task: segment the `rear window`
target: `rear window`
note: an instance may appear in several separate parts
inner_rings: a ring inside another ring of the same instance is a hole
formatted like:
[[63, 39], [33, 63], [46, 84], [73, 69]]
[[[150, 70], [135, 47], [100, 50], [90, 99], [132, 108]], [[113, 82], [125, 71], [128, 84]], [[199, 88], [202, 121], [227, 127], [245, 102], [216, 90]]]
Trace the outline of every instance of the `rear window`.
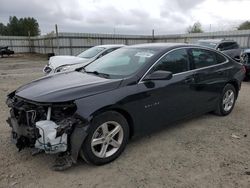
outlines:
[[239, 45], [235, 42], [226, 42], [221, 44], [218, 46], [218, 50], [219, 49], [222, 51], [234, 49], [238, 49], [239, 47]]
[[192, 54], [192, 58], [194, 63], [195, 69], [200, 68], [206, 67], [210, 66], [215, 65], [217, 64], [217, 60], [216, 53], [214, 53], [214, 52], [203, 49], [192, 49], [191, 54]]
[[224, 56], [216, 52], [204, 49], [192, 49], [191, 52], [192, 59], [194, 64], [194, 69], [206, 67], [222, 63], [226, 62], [227, 60]]

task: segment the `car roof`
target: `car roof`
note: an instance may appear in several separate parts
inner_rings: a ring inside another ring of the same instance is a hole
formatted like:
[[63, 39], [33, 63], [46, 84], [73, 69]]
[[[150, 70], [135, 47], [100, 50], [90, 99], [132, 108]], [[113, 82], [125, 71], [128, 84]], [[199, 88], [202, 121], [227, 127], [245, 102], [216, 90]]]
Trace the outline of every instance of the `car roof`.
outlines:
[[173, 48], [184, 47], [197, 47], [197, 45], [182, 43], [147, 43], [143, 44], [140, 44], [128, 46], [125, 48], [140, 48], [156, 50], [165, 50]]
[[123, 44], [107, 44], [105, 45], [99, 45], [94, 47], [102, 47], [107, 49], [110, 48], [114, 48], [118, 47], [116, 48], [127, 46]]
[[201, 39], [203, 40], [198, 40], [198, 42], [202, 42], [215, 43], [217, 44], [223, 42], [237, 42], [233, 40], [219, 39]]

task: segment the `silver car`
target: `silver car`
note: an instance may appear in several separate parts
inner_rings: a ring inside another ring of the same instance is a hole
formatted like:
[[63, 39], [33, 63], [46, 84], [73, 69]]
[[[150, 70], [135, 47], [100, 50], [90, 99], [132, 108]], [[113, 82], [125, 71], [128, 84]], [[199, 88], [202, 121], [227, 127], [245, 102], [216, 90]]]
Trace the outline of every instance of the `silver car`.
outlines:
[[115, 50], [125, 46], [125, 45], [120, 44], [118, 45], [101, 45], [90, 48], [84, 51], [83, 52], [76, 56], [54, 56], [50, 58], [48, 64], [44, 67], [43, 72], [46, 74], [52, 74], [61, 72], [74, 70], [76, 69], [84, 66], [107, 54]]
[[209, 47], [217, 50], [220, 51], [225, 54], [237, 61], [240, 61], [240, 57], [241, 51], [242, 51], [237, 42], [236, 42], [232, 40], [218, 39], [207, 39], [205, 40], [199, 40], [197, 44], [201, 46]]

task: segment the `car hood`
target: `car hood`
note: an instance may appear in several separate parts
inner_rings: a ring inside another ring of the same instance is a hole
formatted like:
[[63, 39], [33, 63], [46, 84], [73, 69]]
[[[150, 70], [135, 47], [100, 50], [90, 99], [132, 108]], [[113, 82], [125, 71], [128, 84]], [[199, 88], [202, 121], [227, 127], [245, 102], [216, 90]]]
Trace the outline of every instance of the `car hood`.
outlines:
[[122, 80], [123, 79], [107, 79], [90, 74], [74, 71], [73, 72], [69, 72], [52, 75], [41, 78], [23, 86], [17, 89], [15, 93], [16, 96], [36, 102], [48, 103], [59, 102], [66, 102], [96, 94], [112, 90], [118, 88]]
[[54, 56], [50, 58], [49, 62], [49, 66], [50, 66], [55, 69], [55, 68], [65, 65], [69, 65], [81, 63], [86, 63], [90, 61], [90, 59], [82, 58], [75, 56]]

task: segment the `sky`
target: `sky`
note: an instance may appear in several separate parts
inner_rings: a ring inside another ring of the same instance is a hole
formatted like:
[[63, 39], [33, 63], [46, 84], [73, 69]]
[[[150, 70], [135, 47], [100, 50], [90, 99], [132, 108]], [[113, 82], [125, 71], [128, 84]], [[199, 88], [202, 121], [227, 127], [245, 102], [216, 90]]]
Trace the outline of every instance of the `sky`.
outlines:
[[187, 27], [198, 21], [202, 24], [203, 28], [206, 32], [212, 31], [233, 30], [242, 22], [250, 19], [250, 0], [0, 0], [0, 22], [7, 24], [9, 16], [26, 17], [34, 17], [38, 21], [42, 34], [47, 34], [54, 30], [57, 23], [59, 32], [92, 33], [129, 34], [140, 34], [151, 35], [153, 28], [156, 34], [175, 34], [186, 33]]

